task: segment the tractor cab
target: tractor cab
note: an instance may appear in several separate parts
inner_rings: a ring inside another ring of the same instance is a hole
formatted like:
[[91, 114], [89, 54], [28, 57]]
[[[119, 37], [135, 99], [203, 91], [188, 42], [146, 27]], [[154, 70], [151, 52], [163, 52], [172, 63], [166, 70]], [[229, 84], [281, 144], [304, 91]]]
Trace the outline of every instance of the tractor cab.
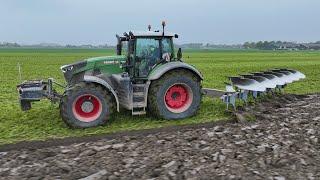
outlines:
[[177, 38], [179, 36], [176, 34], [156, 31], [134, 32], [130, 32], [128, 33], [124, 33], [122, 37], [117, 35], [118, 42], [117, 47], [117, 55], [122, 55], [122, 48], [124, 44], [127, 44], [127, 59], [126, 63], [122, 67], [129, 73], [130, 77], [137, 78], [146, 78], [151, 71], [155, 67], [159, 64], [177, 60], [174, 51], [173, 38]]

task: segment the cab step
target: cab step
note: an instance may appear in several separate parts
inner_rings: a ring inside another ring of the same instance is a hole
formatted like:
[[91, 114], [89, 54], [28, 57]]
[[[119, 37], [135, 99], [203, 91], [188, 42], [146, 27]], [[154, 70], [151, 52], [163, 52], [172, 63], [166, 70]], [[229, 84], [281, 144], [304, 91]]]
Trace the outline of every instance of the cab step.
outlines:
[[133, 102], [133, 108], [144, 108], [145, 107], [145, 103], [143, 102]]
[[132, 111], [132, 115], [145, 115], [146, 113], [145, 109], [143, 108], [139, 109], [141, 108], [134, 108]]
[[140, 92], [133, 92], [133, 96], [136, 97], [144, 97], [145, 93], [144, 95], [144, 91]]
[[146, 84], [133, 84], [133, 88], [132, 103], [132, 115], [142, 115], [146, 114], [146, 102], [145, 100]]

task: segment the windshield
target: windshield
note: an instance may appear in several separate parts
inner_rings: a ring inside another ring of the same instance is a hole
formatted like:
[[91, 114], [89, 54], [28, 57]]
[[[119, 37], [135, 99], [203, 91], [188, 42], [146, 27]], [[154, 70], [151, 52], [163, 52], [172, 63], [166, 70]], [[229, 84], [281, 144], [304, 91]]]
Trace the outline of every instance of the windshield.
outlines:
[[[165, 55], [169, 55], [170, 59], [173, 57], [173, 50], [171, 38], [164, 38], [160, 39], [150, 38], [137, 38], [136, 47], [136, 56], [141, 58], [152, 57], [154, 58], [152, 59], [164, 59], [163, 56]], [[160, 43], [161, 41], [161, 45]], [[162, 48], [162, 52], [161, 50]]]
[[136, 56], [142, 59], [151, 57], [154, 59], [159, 59], [160, 57], [160, 49], [159, 40], [158, 40], [151, 38], [145, 38], [141, 39], [139, 38], [137, 39], [136, 48]]
[[170, 61], [172, 59], [173, 55], [172, 53], [173, 51], [171, 38], [155, 38], [149, 37], [151, 38], [147, 38], [143, 37], [145, 38], [137, 38], [136, 41], [135, 53], [136, 55], [136, 66], [139, 70], [139, 75], [137, 76], [147, 76], [150, 71], [153, 67], [155, 65], [160, 62], [164, 60], [166, 61]]

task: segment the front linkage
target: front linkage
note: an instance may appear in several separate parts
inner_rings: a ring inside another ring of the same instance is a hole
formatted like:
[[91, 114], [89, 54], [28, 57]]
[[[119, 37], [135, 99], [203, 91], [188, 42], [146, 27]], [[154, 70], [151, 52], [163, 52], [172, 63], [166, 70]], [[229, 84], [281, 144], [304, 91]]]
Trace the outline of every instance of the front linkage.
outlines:
[[62, 87], [64, 87], [63, 86], [53, 80], [54, 79], [49, 77], [47, 81], [41, 80], [37, 80], [25, 81], [17, 86], [17, 88], [19, 95], [19, 99], [21, 108], [24, 112], [31, 109], [31, 102], [38, 101], [45, 98], [49, 99], [50, 101], [54, 103], [59, 102], [62, 95], [58, 94], [53, 88], [53, 84], [56, 84]]

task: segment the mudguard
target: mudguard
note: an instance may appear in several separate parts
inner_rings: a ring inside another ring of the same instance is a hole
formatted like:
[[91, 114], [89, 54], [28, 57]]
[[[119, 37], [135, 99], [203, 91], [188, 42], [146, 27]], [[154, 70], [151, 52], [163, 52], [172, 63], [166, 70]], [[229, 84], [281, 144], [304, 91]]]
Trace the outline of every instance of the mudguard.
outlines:
[[160, 65], [153, 70], [152, 71], [148, 77], [148, 79], [149, 81], [159, 79], [162, 75], [171, 70], [176, 69], [185, 69], [190, 71], [197, 75], [202, 81], [203, 79], [203, 77], [201, 73], [194, 67], [190, 65], [183, 62], [177, 61], [175, 62], [171, 62], [161, 65]]
[[83, 78], [85, 82], [90, 82], [97, 83], [103, 86], [109, 90], [110, 90], [110, 91], [114, 96], [116, 101], [117, 107], [117, 109], [118, 113], [120, 108], [119, 105], [119, 101], [118, 97], [116, 93], [110, 84], [104, 80], [96, 76], [84, 75], [84, 78]]

